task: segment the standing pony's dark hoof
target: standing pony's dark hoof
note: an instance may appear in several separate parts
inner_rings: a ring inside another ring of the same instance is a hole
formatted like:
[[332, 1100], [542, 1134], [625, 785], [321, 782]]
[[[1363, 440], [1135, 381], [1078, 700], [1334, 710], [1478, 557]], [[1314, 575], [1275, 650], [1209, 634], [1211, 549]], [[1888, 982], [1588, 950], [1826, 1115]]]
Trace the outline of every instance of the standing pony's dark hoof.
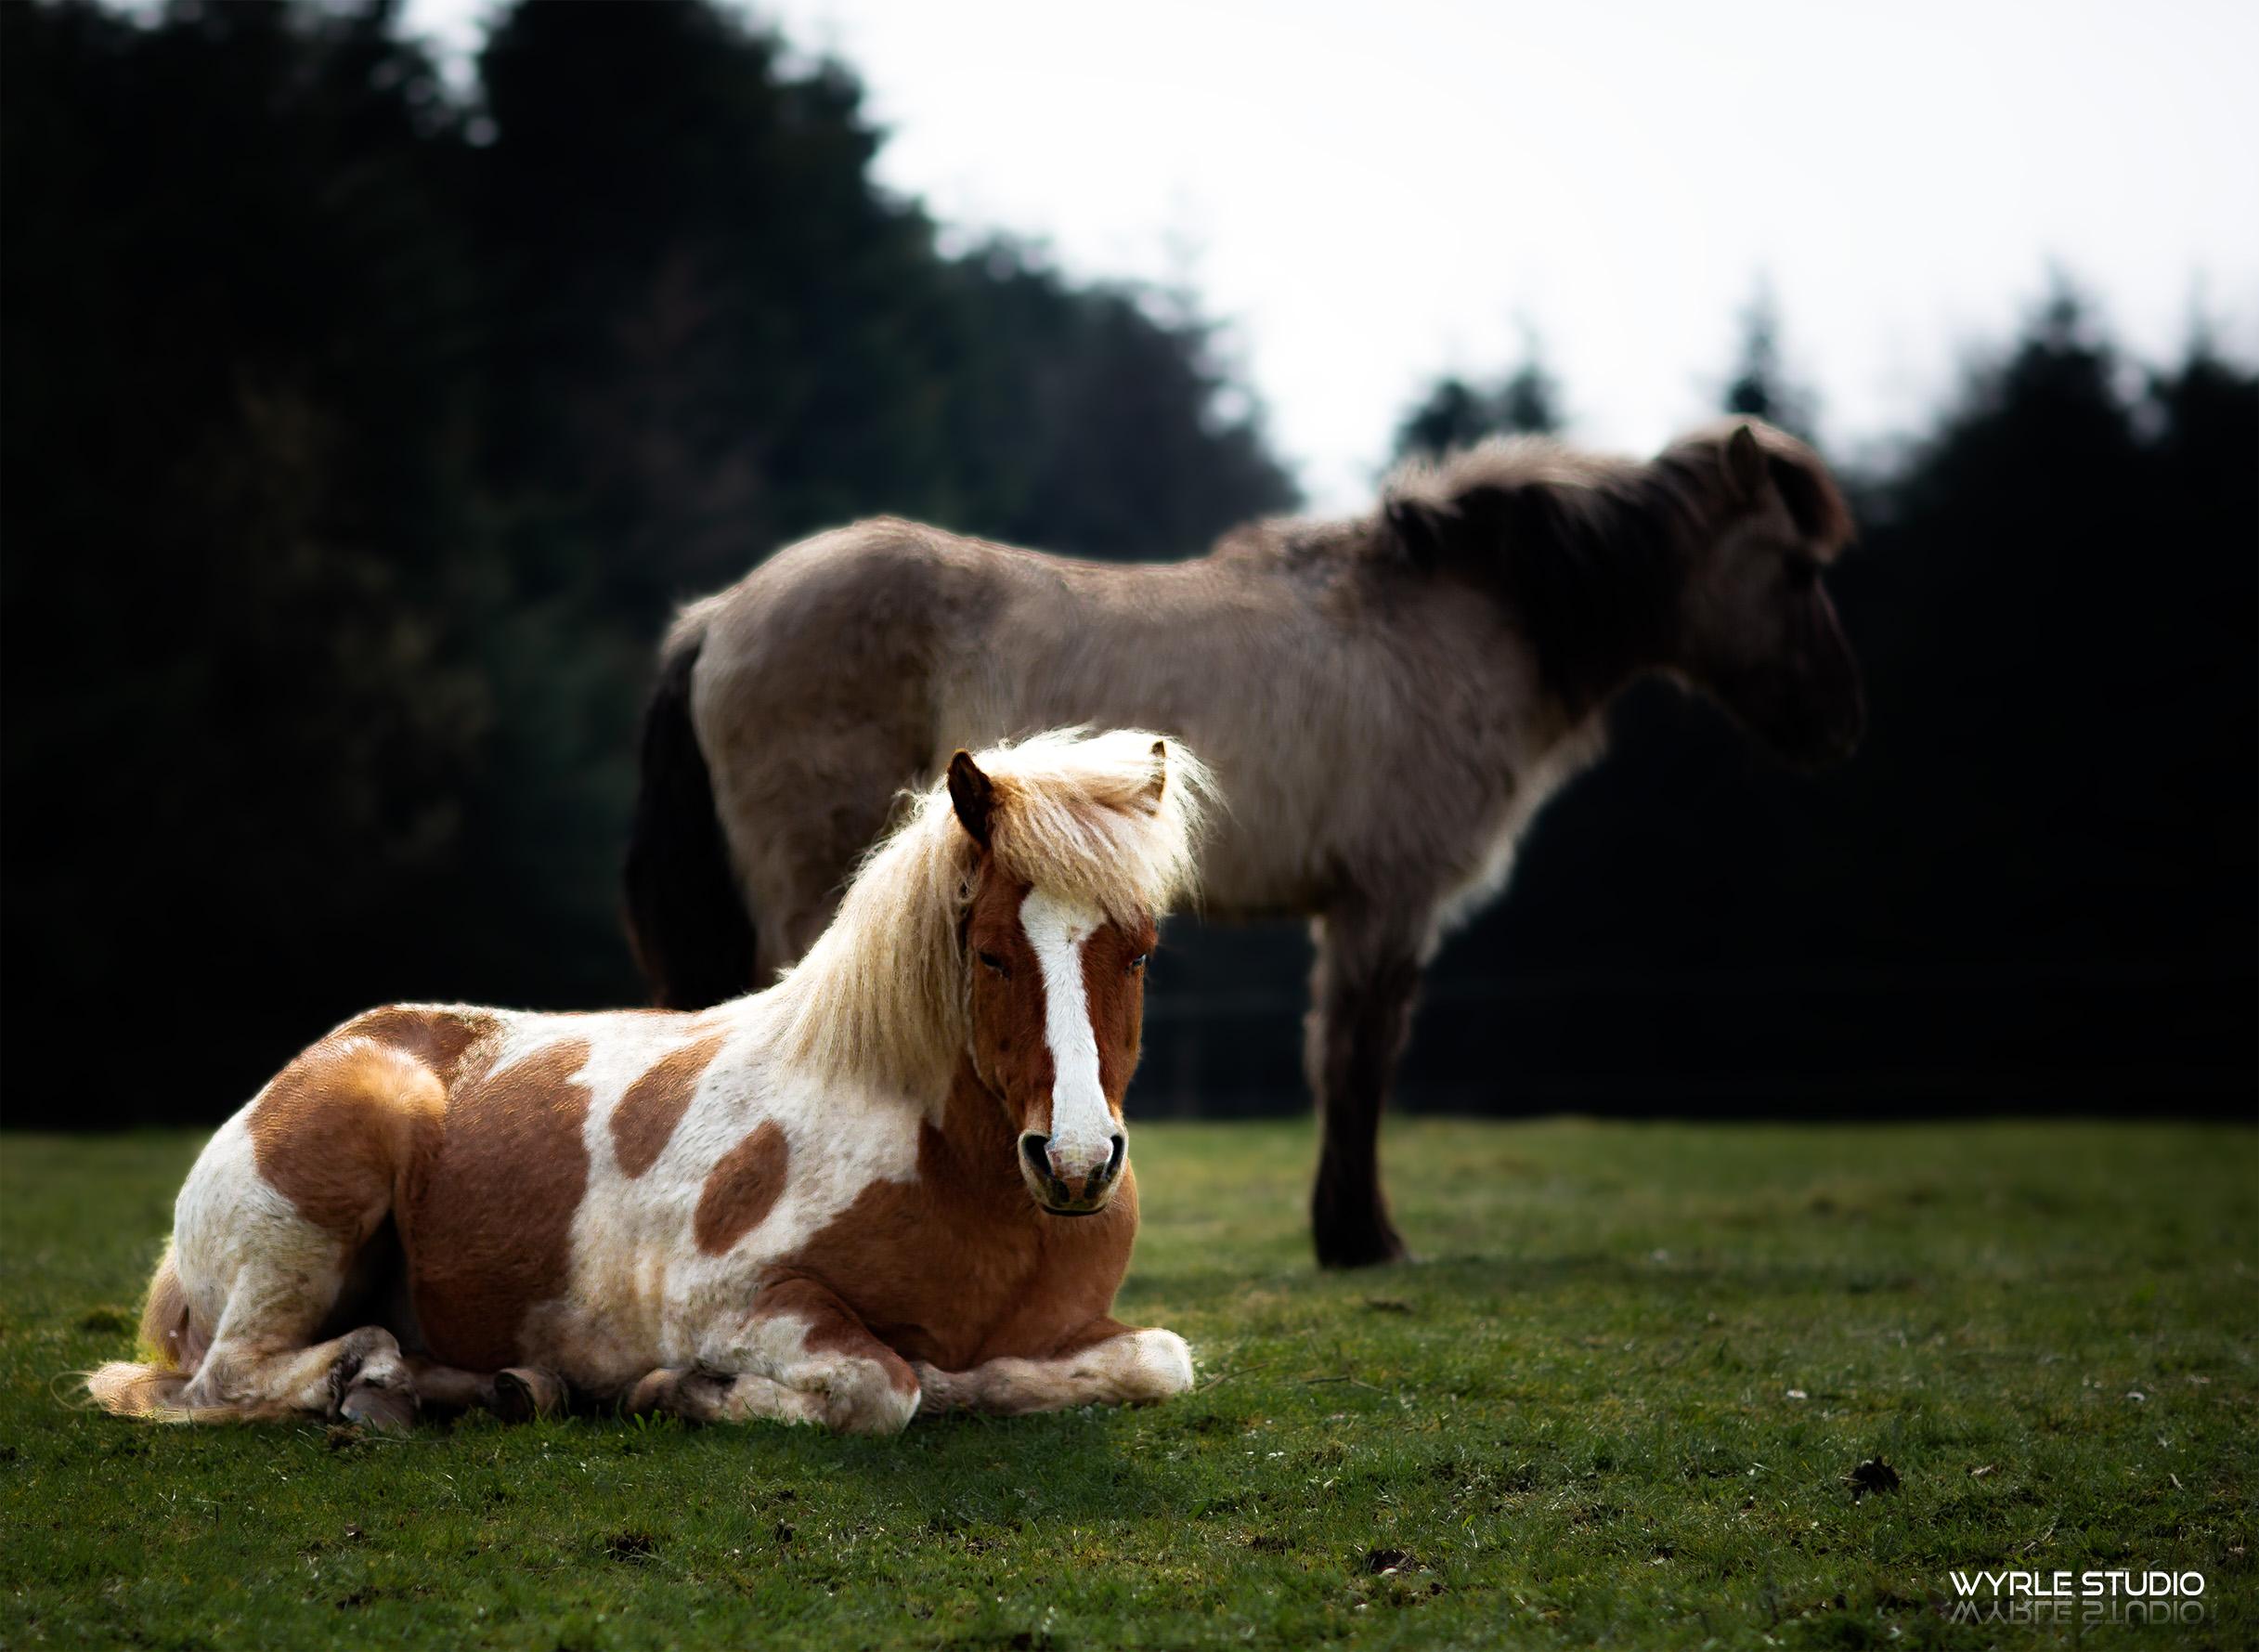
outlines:
[[1318, 1229], [1314, 1236], [1318, 1265], [1328, 1269], [1349, 1269], [1416, 1259], [1393, 1228], [1384, 1227], [1351, 1230]]

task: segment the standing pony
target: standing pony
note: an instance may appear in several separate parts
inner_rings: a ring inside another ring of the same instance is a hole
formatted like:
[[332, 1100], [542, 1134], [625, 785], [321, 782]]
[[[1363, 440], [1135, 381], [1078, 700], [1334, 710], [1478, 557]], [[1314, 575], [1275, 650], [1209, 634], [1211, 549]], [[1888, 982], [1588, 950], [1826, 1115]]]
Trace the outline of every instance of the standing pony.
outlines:
[[1768, 425], [1741, 422], [1694, 433], [1645, 462], [1582, 454], [1549, 438], [1505, 440], [1396, 476], [1376, 510], [1348, 520], [1263, 522], [1233, 532], [1204, 558], [1171, 565], [1110, 566], [1038, 554], [879, 518], [784, 549], [731, 589], [688, 608], [672, 631], [644, 727], [642, 789], [626, 876], [630, 930], [659, 1003], [695, 1008], [771, 978], [822, 933], [843, 875], [883, 824], [894, 790], [954, 748], [1058, 723], [1135, 724], [1179, 733], [1207, 756], [1232, 807], [1201, 862], [1204, 906], [1217, 916], [1311, 915], [1318, 946], [1306, 1061], [1325, 1136], [1312, 1208], [1319, 1260], [1348, 1267], [1401, 1255], [1377, 1175], [1377, 1124], [1422, 973], [1445, 929], [1503, 888], [1519, 838], [1542, 802], [1602, 750], [1605, 706], [1628, 683], [1657, 672], [1709, 696], [1790, 762], [1811, 767], [1850, 752], [1864, 722], [1858, 670], [1819, 577], [1852, 529], [1835, 481], [1807, 446]]
[[301, 1055], [214, 1137], [188, 1177], [142, 1326], [154, 1363], [104, 1365], [87, 1379], [92, 1398], [113, 1412], [184, 1422], [318, 1413], [397, 1427], [425, 1400], [526, 1414], [578, 1397], [705, 1420], [771, 1417], [859, 1432], [898, 1431], [920, 1409], [1014, 1412], [1163, 1398], [1190, 1385], [1189, 1352], [1174, 1333], [1127, 1328], [1108, 1316], [1137, 1226], [1121, 1102], [1139, 1049], [1143, 972], [1158, 914], [1187, 886], [1207, 778], [1195, 760], [1148, 734], [1044, 736], [974, 758], [963, 752], [855, 876], [830, 927], [780, 984], [708, 1011], [542, 1015], [398, 1005], [351, 1020]]

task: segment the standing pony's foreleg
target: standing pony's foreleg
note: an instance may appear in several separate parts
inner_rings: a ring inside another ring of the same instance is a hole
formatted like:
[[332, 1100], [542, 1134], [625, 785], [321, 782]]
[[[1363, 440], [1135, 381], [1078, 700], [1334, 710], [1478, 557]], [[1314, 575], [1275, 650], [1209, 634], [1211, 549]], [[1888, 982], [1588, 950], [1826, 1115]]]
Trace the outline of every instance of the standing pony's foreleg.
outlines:
[[919, 1382], [907, 1362], [878, 1340], [835, 1294], [811, 1281], [796, 1279], [767, 1285], [753, 1314], [706, 1351], [695, 1368], [656, 1370], [638, 1384], [627, 1401], [630, 1411], [661, 1411], [694, 1421], [745, 1421], [758, 1418], [822, 1424], [845, 1433], [892, 1434], [903, 1427], [919, 1407]]
[[1181, 1336], [1162, 1329], [1134, 1329], [1104, 1318], [1076, 1334], [1073, 1350], [1047, 1358], [1000, 1357], [964, 1372], [947, 1372], [921, 1364], [915, 1368], [927, 1412], [962, 1410], [1006, 1416], [1061, 1410], [1090, 1404], [1134, 1404], [1159, 1401], [1187, 1391], [1194, 1382], [1190, 1351]]
[[1307, 1075], [1319, 1111], [1323, 1141], [1311, 1206], [1315, 1246], [1321, 1266], [1349, 1268], [1405, 1258], [1408, 1253], [1391, 1220], [1381, 1183], [1377, 1153], [1378, 1128], [1391, 1078], [1407, 1042], [1426, 946], [1420, 933], [1406, 923], [1356, 905], [1331, 912], [1312, 926], [1317, 947], [1305, 1049]]

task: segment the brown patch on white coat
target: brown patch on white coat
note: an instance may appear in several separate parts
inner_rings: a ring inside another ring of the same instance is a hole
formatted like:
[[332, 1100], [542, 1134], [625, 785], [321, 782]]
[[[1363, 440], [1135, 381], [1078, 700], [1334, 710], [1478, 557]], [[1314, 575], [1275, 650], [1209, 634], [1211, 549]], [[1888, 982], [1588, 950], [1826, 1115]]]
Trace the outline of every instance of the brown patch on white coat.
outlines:
[[[920, 1405], [1005, 1410], [1161, 1398], [1189, 1384], [1189, 1354], [1170, 1333], [1130, 1330], [1108, 1317], [1136, 1228], [1121, 1102], [1137, 1055], [1143, 954], [1188, 861], [1201, 770], [1146, 736], [1054, 737], [959, 761], [859, 878], [826, 944], [780, 987], [696, 1017], [638, 1012], [568, 1017], [399, 1006], [350, 1021], [307, 1051], [215, 1137], [190, 1175], [151, 1308], [172, 1340], [94, 1374], [89, 1389], [113, 1411], [181, 1421], [316, 1412], [403, 1424], [423, 1399], [532, 1407], [577, 1393], [706, 1418], [778, 1417], [864, 1431], [899, 1428]], [[871, 1035], [859, 1044], [820, 1024], [830, 1016]]]

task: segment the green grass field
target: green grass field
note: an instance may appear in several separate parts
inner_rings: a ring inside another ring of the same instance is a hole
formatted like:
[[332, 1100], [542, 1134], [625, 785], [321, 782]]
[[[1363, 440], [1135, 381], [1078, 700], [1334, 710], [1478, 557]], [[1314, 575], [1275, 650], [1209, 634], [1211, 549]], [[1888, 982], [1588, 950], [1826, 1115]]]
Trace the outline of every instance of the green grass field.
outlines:
[[[888, 1443], [763, 1426], [703, 1430], [585, 1419], [509, 1430], [482, 1418], [386, 1439], [318, 1425], [187, 1430], [132, 1425], [71, 1409], [64, 1373], [129, 1347], [137, 1294], [195, 1138], [0, 1137], [0, 1645], [27, 1646], [991, 1647], [1413, 1645], [1837, 1646], [2250, 1645], [2259, 1497], [2259, 1135], [2248, 1129], [2049, 1124], [1825, 1129], [1396, 1122], [1388, 1147], [1399, 1217], [1426, 1261], [1350, 1277], [1319, 1277], [1307, 1261], [1301, 1199], [1313, 1145], [1308, 1125], [1144, 1125], [1134, 1134], [1147, 1220], [1123, 1316], [1183, 1331], [1202, 1368], [1198, 1391], [1164, 1408], [1007, 1421], [933, 1420]], [[2201, 1621], [1958, 1620], [1949, 1567], [2201, 1569], [2207, 1584]], [[1855, 1496], [1853, 1466], [1880, 1454], [1899, 1488]]]

